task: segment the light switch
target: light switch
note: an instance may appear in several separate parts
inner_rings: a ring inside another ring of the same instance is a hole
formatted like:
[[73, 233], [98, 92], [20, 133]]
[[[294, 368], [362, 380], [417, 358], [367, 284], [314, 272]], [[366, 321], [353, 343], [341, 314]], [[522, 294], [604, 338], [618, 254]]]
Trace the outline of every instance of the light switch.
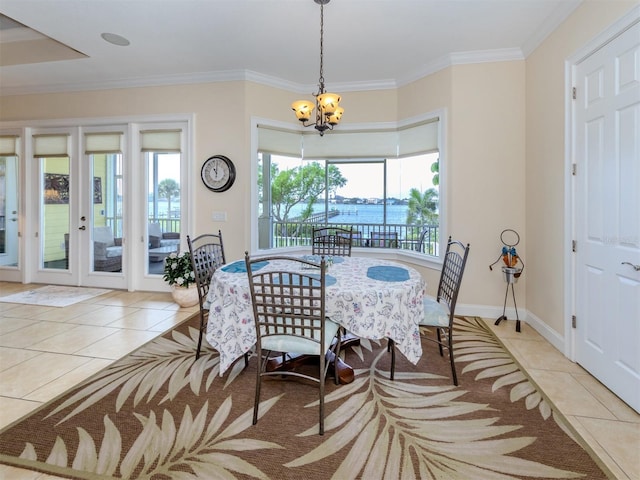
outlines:
[[212, 213], [212, 220], [215, 221], [219, 221], [223, 222], [227, 220], [227, 213], [225, 212], [221, 212], [217, 211]]

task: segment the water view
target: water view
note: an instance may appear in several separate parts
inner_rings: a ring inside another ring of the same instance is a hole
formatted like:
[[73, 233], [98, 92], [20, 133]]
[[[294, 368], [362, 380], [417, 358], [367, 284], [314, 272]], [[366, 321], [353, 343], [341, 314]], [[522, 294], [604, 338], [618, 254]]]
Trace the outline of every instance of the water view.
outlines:
[[[383, 224], [384, 204], [333, 204], [328, 207], [338, 211], [338, 215], [329, 218], [329, 223], [352, 224]], [[407, 205], [386, 205], [387, 224], [405, 224], [407, 215]], [[305, 206], [303, 205], [297, 205], [292, 209], [290, 217], [294, 217], [298, 216]], [[313, 207], [314, 214], [316, 214], [324, 212], [324, 203], [316, 203]]]

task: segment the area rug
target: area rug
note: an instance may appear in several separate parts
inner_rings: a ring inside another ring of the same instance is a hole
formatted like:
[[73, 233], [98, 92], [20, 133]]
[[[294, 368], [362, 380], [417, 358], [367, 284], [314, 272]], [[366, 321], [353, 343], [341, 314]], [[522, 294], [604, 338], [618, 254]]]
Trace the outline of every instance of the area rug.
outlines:
[[84, 301], [111, 291], [107, 289], [61, 286], [47, 286], [39, 288], [20, 292], [4, 297], [0, 297], [0, 302], [59, 307], [65, 307], [79, 302]]
[[602, 470], [479, 318], [459, 319], [454, 330], [460, 386], [452, 386], [448, 359], [440, 356], [435, 345], [424, 341], [424, 355], [416, 367], [397, 354], [395, 381], [389, 380], [390, 357], [385, 342], [366, 341], [345, 351], [345, 361], [355, 368], [355, 381], [346, 385], [327, 384], [325, 434], [318, 435], [317, 385], [278, 377], [263, 381], [259, 420], [252, 426], [256, 357], [251, 357], [247, 369], [241, 359], [221, 377], [216, 353], [208, 350], [195, 362], [195, 347], [198, 335], [197, 318], [192, 318], [0, 432], [0, 462], [69, 478], [88, 479], [112, 478], [162, 480], [213, 479], [465, 479], [608, 479]]

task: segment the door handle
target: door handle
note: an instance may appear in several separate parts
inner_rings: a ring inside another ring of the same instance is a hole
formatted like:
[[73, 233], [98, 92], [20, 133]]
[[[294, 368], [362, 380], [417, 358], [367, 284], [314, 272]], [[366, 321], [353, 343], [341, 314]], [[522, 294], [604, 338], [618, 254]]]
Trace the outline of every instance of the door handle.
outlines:
[[624, 265], [628, 265], [632, 267], [635, 271], [640, 271], [640, 265], [635, 265], [629, 262], [623, 262], [620, 264]]
[[81, 226], [80, 228], [79, 226], [79, 230], [86, 230], [86, 227], [85, 226]]

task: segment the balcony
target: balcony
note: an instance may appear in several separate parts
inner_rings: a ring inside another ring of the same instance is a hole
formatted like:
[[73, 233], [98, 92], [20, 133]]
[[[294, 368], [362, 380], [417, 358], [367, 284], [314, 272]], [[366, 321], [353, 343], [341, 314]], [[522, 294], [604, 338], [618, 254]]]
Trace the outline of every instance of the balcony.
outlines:
[[379, 248], [394, 248], [413, 251], [433, 256], [438, 255], [439, 227], [435, 225], [382, 224], [360, 223], [343, 223], [317, 222], [324, 219], [324, 214], [320, 215], [312, 217], [306, 221], [286, 221], [282, 222], [272, 221], [270, 230], [272, 235], [270, 248], [277, 248], [303, 246], [311, 246], [313, 227], [326, 226], [330, 227], [353, 228], [353, 234], [352, 247]]

